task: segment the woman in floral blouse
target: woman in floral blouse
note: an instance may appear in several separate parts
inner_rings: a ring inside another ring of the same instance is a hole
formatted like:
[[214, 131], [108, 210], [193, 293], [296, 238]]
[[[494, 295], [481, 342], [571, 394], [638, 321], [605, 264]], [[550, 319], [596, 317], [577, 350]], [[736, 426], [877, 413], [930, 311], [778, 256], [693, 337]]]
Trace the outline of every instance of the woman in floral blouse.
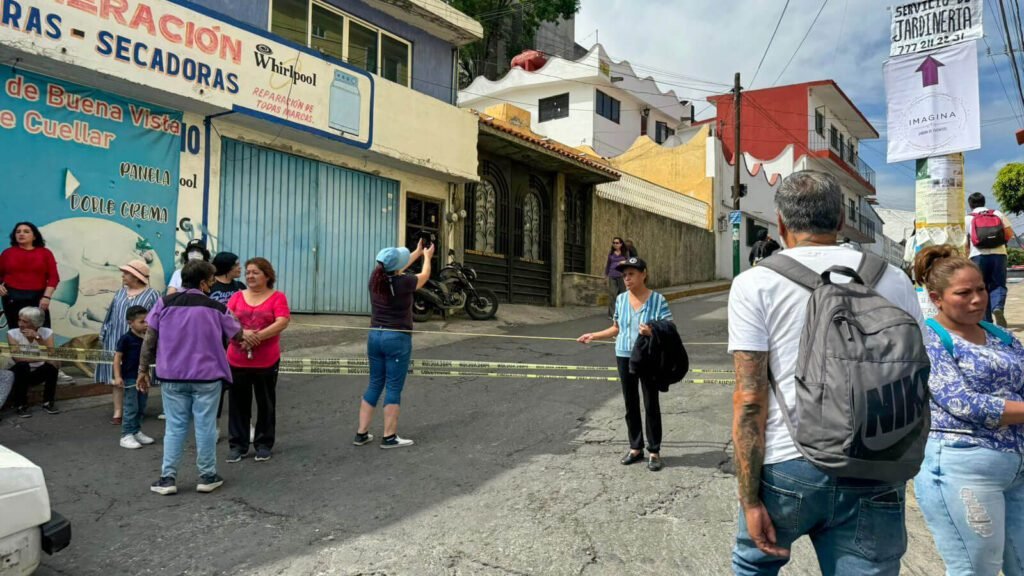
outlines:
[[1018, 575], [1024, 574], [1024, 348], [1016, 338], [996, 326], [983, 322], [989, 297], [979, 268], [949, 245], [928, 247], [917, 255], [914, 268], [916, 281], [926, 286], [939, 314], [928, 322], [925, 338], [932, 366], [929, 384], [931, 395], [931, 432], [922, 469], [915, 480], [915, 493], [950, 575]]

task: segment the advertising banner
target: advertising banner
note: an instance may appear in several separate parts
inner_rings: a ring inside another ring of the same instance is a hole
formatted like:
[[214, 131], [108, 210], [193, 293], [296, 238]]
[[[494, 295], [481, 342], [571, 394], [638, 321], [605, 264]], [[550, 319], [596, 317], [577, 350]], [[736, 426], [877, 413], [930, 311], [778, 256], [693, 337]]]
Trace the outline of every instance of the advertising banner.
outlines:
[[884, 72], [887, 101], [888, 146], [886, 162], [891, 163], [978, 149], [981, 144], [978, 68], [976, 42], [968, 42], [924, 54], [890, 59], [885, 63]]
[[181, 114], [77, 85], [4, 66], [0, 72], [0, 135], [4, 144], [0, 164], [4, 179], [0, 210], [4, 217], [4, 235], [16, 221], [30, 221], [37, 225], [56, 258], [61, 281], [53, 297], [51, 313], [54, 330], [62, 339], [98, 333], [112, 296], [121, 285], [120, 266], [133, 259], [143, 259], [150, 266], [152, 287], [162, 290], [173, 266], [181, 139]]
[[208, 105], [277, 122], [368, 150], [372, 145], [374, 84], [371, 74], [343, 63], [329, 60], [303, 47], [270, 39], [269, 34], [182, 0], [4, 0], [5, 11], [0, 29], [0, 42], [57, 60], [204, 103]]
[[982, 12], [983, 0], [918, 0], [891, 7], [891, 45], [890, 56], [901, 56], [940, 48], [961, 42], [976, 40], [983, 38]]
[[[926, 246], [949, 244], [961, 248], [966, 244], [965, 220], [964, 157], [962, 153], [916, 160], [916, 233], [909, 241], [915, 242], [915, 253]], [[926, 317], [933, 317], [937, 312], [928, 295], [927, 290], [919, 286], [917, 292], [922, 311]]]

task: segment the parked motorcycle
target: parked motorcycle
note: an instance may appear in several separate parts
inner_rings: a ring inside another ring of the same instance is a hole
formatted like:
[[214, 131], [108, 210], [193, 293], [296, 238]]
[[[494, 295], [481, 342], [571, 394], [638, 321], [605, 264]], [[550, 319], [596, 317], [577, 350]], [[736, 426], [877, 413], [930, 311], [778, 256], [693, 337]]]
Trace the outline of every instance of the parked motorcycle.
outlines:
[[428, 321], [436, 310], [445, 314], [457, 310], [464, 309], [473, 320], [486, 320], [494, 317], [498, 308], [497, 297], [492, 290], [484, 288], [476, 288], [473, 284], [477, 277], [475, 270], [454, 260], [455, 251], [449, 250], [450, 263], [439, 271], [436, 278], [431, 278], [424, 287], [415, 292], [413, 307], [413, 317], [416, 322]]

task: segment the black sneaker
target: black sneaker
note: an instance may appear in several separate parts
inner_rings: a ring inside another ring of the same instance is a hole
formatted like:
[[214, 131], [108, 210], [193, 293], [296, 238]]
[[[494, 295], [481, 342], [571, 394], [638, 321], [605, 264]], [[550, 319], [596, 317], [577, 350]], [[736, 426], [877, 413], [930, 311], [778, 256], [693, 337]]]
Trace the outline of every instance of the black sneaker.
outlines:
[[271, 448], [257, 448], [254, 460], [257, 462], [261, 462], [270, 460], [272, 456]]
[[60, 414], [60, 410], [56, 407], [54, 402], [48, 402], [41, 405], [43, 410], [52, 415]]
[[151, 485], [151, 491], [163, 495], [171, 495], [177, 493], [176, 482], [174, 477], [161, 477], [160, 479]]
[[248, 450], [244, 451], [236, 448], [232, 448], [226, 461], [228, 463], [235, 463], [239, 462], [246, 457]]
[[31, 418], [32, 414], [30, 410], [27, 406], [18, 406], [15, 411], [18, 417], [23, 418]]
[[356, 433], [353, 441], [353, 445], [358, 446], [362, 446], [367, 444], [371, 442], [374, 438], [372, 434], [368, 432], [364, 434]]
[[202, 493], [209, 493], [214, 491], [220, 487], [223, 483], [223, 478], [216, 474], [204, 475], [200, 477], [200, 482], [197, 486], [196, 491]]

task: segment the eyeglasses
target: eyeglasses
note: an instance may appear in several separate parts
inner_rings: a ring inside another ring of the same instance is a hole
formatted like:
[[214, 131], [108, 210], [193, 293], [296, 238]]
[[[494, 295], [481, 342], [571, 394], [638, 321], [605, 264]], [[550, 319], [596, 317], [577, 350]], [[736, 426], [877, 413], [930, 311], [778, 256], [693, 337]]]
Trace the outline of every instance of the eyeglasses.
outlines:
[[614, 245], [618, 245], [622, 244], [621, 242], [617, 241], [613, 241], [612, 244]]

